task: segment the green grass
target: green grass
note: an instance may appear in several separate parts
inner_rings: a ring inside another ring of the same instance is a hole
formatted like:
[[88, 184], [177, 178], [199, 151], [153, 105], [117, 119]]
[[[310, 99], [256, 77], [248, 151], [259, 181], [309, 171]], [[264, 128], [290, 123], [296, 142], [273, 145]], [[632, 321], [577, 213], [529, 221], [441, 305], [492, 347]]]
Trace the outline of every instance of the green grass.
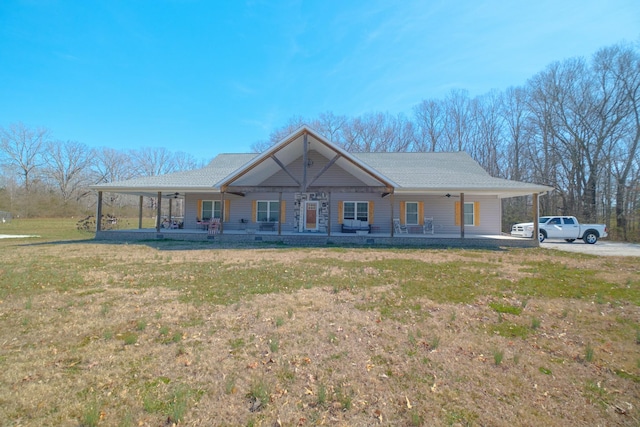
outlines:
[[507, 305], [495, 302], [492, 302], [488, 304], [492, 308], [498, 313], [511, 314], [516, 315], [520, 315], [522, 311], [522, 307], [519, 307]]
[[[286, 400], [306, 399], [308, 422], [316, 415], [319, 422], [328, 413], [371, 414], [375, 408], [363, 406], [363, 400], [372, 401], [365, 383], [351, 373], [355, 346], [364, 348], [359, 365], [371, 358], [371, 372], [361, 373], [378, 379], [384, 390], [403, 396], [408, 389], [413, 409], [391, 400], [383, 413], [396, 413], [397, 419], [382, 421], [391, 425], [421, 425], [431, 416], [422, 407], [433, 398], [440, 407], [435, 423], [474, 426], [476, 408], [462, 404], [455, 394], [467, 391], [464, 385], [485, 380], [470, 373], [449, 372], [443, 365], [443, 356], [464, 362], [467, 354], [478, 354], [494, 348], [508, 351], [493, 350], [493, 363], [485, 363], [491, 372], [503, 374], [533, 367], [538, 384], [552, 379], [551, 365], [559, 379], [576, 365], [594, 359], [586, 347], [578, 347], [578, 353], [551, 358], [549, 354], [562, 351], [547, 339], [565, 329], [588, 343], [623, 342], [638, 347], [640, 331], [634, 314], [640, 302], [640, 281], [634, 260], [618, 259], [608, 271], [564, 266], [577, 256], [555, 252], [553, 258], [537, 250], [474, 251], [450, 250], [443, 257], [439, 250], [356, 248], [305, 249], [277, 248], [264, 259], [235, 254], [236, 263], [216, 262], [227, 254], [208, 245], [153, 241], [125, 245], [88, 242], [72, 231], [52, 231], [46, 238], [26, 241], [0, 241], [5, 260], [0, 269], [0, 299], [15, 315], [3, 317], [3, 327], [24, 335], [25, 343], [0, 355], [0, 361], [7, 370], [15, 360], [14, 354], [25, 354], [41, 345], [33, 338], [50, 318], [62, 326], [78, 312], [95, 322], [79, 334], [72, 332], [46, 344], [48, 363], [73, 385], [82, 381], [101, 394], [97, 397], [108, 418], [96, 423], [112, 425], [125, 417], [125, 408], [132, 408], [131, 421], [149, 420], [182, 424], [204, 390], [241, 401], [246, 412], [246, 396], [259, 398], [269, 414]], [[308, 337], [291, 335], [310, 312], [305, 299], [312, 295], [311, 307], [319, 295], [369, 312], [358, 312], [354, 323], [329, 318], [307, 322]], [[593, 377], [600, 382], [606, 374], [633, 387], [638, 383], [636, 356], [628, 363], [618, 360]], [[224, 356], [214, 360], [226, 373], [198, 384], [190, 377], [208, 357], [212, 346], [224, 350]], [[108, 389], [90, 379], [108, 365], [84, 353], [107, 353], [120, 380]], [[71, 417], [78, 423], [93, 425], [95, 393], [79, 399]], [[285, 297], [281, 306], [261, 305], [251, 299], [264, 294], [285, 294], [317, 287], [321, 289]], [[307, 366], [292, 363], [300, 358], [300, 343], [315, 342], [322, 353]], [[624, 309], [605, 332], [598, 323], [605, 304]], [[467, 348], [450, 339], [458, 331], [479, 337], [481, 344]], [[154, 371], [155, 353], [147, 352], [159, 343], [168, 344], [155, 352], [165, 357], [170, 369]], [[268, 348], [275, 362], [248, 369]], [[265, 423], [261, 413], [247, 415], [240, 425]], [[595, 381], [584, 394], [596, 395], [604, 391]], [[293, 397], [294, 390], [302, 391], [301, 383], [315, 394]], [[590, 313], [572, 300], [582, 300], [599, 313]], [[257, 310], [240, 319], [235, 315], [255, 306]], [[362, 344], [352, 341], [365, 330], [372, 336], [363, 336]], [[298, 261], [284, 263], [293, 250]], [[588, 334], [580, 336], [583, 323], [589, 323]], [[610, 357], [595, 358], [599, 367]], [[114, 404], [116, 397], [124, 399], [121, 407]], [[29, 384], [27, 375], [15, 378]], [[367, 351], [367, 340], [377, 344]], [[488, 385], [494, 380], [486, 372]], [[351, 255], [339, 258], [324, 255]]]

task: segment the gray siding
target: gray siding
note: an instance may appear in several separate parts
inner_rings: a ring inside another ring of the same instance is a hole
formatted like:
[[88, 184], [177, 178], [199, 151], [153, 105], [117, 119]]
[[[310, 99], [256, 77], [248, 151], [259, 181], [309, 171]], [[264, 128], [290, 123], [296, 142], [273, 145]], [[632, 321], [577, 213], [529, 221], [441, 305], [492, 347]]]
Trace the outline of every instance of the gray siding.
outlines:
[[[424, 202], [424, 216], [433, 218], [435, 234], [454, 234], [459, 233], [459, 226], [455, 224], [455, 202], [459, 201], [459, 197], [429, 196], [388, 196], [384, 198], [377, 194], [363, 193], [330, 193], [330, 207], [331, 229], [333, 233], [340, 230], [338, 214], [338, 203], [346, 201], [374, 202], [373, 221], [374, 232], [390, 233], [392, 226], [392, 217], [400, 218], [400, 202]], [[245, 197], [226, 195], [225, 199], [230, 201], [230, 214], [223, 226], [228, 229], [256, 228], [255, 218], [251, 218], [252, 214], [252, 201], [257, 200], [278, 200], [279, 193], [250, 193]], [[480, 224], [477, 226], [465, 225], [465, 235], [500, 234], [501, 230], [500, 218], [501, 212], [501, 202], [496, 196], [479, 196], [465, 195], [465, 202], [479, 202], [480, 214]], [[184, 228], [193, 229], [197, 228], [196, 220], [197, 200], [220, 200], [220, 194], [195, 193], [187, 195], [185, 202], [185, 209]], [[282, 200], [286, 203], [285, 207], [286, 211], [282, 231], [288, 232], [297, 230], [295, 210], [295, 193], [283, 193]], [[394, 203], [392, 215], [391, 201]], [[243, 218], [249, 223], [242, 223]]]

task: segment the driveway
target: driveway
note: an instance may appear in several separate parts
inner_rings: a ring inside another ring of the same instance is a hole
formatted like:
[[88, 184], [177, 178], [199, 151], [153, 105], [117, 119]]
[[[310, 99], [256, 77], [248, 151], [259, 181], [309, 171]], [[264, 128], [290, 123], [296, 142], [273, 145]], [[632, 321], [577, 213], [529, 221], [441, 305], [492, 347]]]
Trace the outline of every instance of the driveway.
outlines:
[[539, 245], [541, 248], [562, 250], [569, 252], [574, 252], [602, 256], [631, 256], [640, 257], [640, 244], [618, 242], [600, 241], [592, 245], [583, 243], [582, 241], [577, 241], [570, 243], [563, 241], [552, 241], [547, 240]]

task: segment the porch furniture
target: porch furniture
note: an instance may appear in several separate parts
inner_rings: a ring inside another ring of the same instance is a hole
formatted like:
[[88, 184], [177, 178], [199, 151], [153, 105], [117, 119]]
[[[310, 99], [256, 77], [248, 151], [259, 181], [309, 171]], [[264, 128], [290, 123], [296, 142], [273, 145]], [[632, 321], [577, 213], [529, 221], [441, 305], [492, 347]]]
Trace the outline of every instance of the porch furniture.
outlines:
[[208, 234], [210, 235], [214, 235], [219, 233], [220, 225], [220, 219], [216, 218], [212, 218], [209, 222], [208, 229]]
[[394, 218], [393, 220], [394, 232], [397, 234], [408, 234], [408, 231], [406, 225], [400, 223], [400, 219], [398, 218]]
[[275, 231], [275, 222], [261, 222], [259, 226], [260, 231]]
[[426, 217], [424, 218], [423, 227], [423, 234], [434, 234], [434, 227], [433, 218], [431, 217]]
[[341, 228], [342, 233], [356, 233], [359, 231], [370, 233], [371, 229], [371, 225], [367, 221], [355, 220], [344, 220], [342, 224], [342, 230]]

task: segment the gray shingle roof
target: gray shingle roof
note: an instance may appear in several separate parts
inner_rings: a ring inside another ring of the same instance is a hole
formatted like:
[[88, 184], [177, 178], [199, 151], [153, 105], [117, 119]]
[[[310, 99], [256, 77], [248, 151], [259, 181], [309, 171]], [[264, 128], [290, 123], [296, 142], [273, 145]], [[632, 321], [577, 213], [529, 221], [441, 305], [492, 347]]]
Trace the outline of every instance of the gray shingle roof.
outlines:
[[542, 186], [492, 177], [474, 160], [465, 152], [402, 152], [400, 153], [353, 153], [354, 156], [398, 184], [398, 190], [480, 190], [488, 191], [493, 190], [499, 191], [520, 190], [543, 191]]
[[[508, 196], [528, 194], [552, 190], [549, 187], [492, 177], [475, 161], [466, 152], [428, 153], [349, 153], [356, 159], [396, 184], [396, 191], [400, 192], [421, 191], [482, 192]], [[123, 192], [138, 194], [152, 194], [159, 191], [167, 192], [204, 191], [218, 190], [214, 185], [251, 162], [259, 154], [249, 153], [247, 154], [221, 154], [216, 157], [204, 168], [158, 176], [137, 178], [125, 181], [96, 185], [92, 187], [97, 190]]]
[[101, 184], [93, 186], [93, 188], [106, 191], [134, 191], [138, 190], [141, 192], [168, 190], [172, 191], [187, 190], [209, 190], [213, 189], [216, 183], [243, 166], [256, 156], [256, 153], [248, 153], [246, 154], [221, 154], [214, 158], [208, 165], [203, 168], [157, 176], [143, 177], [136, 178], [124, 181]]

